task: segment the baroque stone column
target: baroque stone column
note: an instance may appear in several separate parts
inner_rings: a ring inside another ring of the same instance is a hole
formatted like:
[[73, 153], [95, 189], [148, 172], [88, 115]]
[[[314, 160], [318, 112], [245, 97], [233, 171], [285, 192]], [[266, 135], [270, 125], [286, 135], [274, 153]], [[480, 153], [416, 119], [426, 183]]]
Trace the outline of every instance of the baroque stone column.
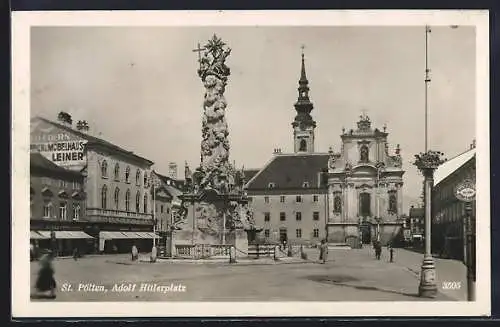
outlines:
[[419, 297], [435, 298], [437, 294], [436, 271], [434, 261], [431, 252], [431, 195], [434, 179], [433, 180], [434, 171], [445, 161], [441, 158], [443, 154], [442, 152], [434, 151], [428, 151], [428, 152], [415, 155], [416, 160], [415, 160], [414, 165], [420, 170], [424, 177], [424, 192], [425, 214], [425, 252], [423, 262], [421, 268], [421, 278], [419, 288]]

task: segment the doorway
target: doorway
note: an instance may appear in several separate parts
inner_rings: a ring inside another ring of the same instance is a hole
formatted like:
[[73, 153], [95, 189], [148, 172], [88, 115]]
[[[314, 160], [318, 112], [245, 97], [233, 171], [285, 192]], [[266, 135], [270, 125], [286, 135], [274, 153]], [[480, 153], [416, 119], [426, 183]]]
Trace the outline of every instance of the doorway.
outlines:
[[282, 243], [287, 242], [287, 232], [286, 228], [280, 228], [280, 244], [284, 244]]
[[363, 244], [370, 244], [371, 242], [371, 225], [366, 223], [361, 225], [360, 226], [361, 236], [361, 240]]

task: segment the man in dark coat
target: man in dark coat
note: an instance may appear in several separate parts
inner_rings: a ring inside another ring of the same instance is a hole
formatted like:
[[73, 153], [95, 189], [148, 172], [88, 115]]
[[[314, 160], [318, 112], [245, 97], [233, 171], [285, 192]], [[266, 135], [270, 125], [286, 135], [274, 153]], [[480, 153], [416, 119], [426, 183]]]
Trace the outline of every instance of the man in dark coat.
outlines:
[[53, 254], [54, 253], [50, 252], [44, 256], [40, 261], [41, 268], [38, 273], [38, 277], [36, 283], [36, 289], [40, 292], [45, 292], [50, 291], [50, 298], [55, 298], [56, 297], [55, 293], [56, 283], [54, 276], [54, 270], [52, 264]]

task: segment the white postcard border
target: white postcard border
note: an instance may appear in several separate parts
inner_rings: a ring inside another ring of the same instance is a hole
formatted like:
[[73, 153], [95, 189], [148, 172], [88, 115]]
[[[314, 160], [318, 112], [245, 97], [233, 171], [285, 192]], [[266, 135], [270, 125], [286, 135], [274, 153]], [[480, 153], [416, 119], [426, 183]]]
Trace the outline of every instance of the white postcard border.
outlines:
[[[115, 317], [228, 316], [465, 316], [490, 315], [491, 305], [490, 255], [489, 122], [489, 20], [487, 11], [403, 11], [399, 10], [381, 11], [345, 11], [183, 11], [167, 12], [163, 11], [13, 12], [12, 21], [12, 188], [12, 316], [17, 317]], [[50, 303], [30, 302], [29, 245], [26, 241], [29, 237], [29, 182], [29, 151], [30, 85], [30, 26], [253, 26], [257, 25], [276, 26], [333, 26], [345, 25], [372, 26], [422, 26], [426, 24], [433, 26], [460, 25], [476, 25], [476, 55], [477, 106], [476, 110], [477, 160], [476, 180], [477, 184], [477, 302], [435, 302], [431, 301], [411, 302], [205, 302], [167, 302], [107, 302], [56, 302]]]

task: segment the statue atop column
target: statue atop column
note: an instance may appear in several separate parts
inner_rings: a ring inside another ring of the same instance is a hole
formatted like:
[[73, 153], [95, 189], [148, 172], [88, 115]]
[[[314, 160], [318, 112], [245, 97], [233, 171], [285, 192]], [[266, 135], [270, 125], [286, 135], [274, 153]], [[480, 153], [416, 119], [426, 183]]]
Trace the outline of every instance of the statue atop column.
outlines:
[[212, 188], [222, 192], [228, 190], [228, 184], [233, 184], [231, 172], [234, 170], [229, 163], [229, 149], [230, 149], [228, 137], [229, 133], [225, 115], [227, 104], [224, 95], [227, 80], [231, 70], [226, 66], [225, 62], [231, 51], [221, 39], [214, 35], [203, 48], [197, 48], [199, 52], [203, 51], [203, 55], [199, 55], [199, 65], [198, 74], [202, 81], [205, 88], [205, 93], [203, 105], [202, 131], [201, 152], [201, 165], [200, 170], [202, 174], [200, 181], [200, 188]]

